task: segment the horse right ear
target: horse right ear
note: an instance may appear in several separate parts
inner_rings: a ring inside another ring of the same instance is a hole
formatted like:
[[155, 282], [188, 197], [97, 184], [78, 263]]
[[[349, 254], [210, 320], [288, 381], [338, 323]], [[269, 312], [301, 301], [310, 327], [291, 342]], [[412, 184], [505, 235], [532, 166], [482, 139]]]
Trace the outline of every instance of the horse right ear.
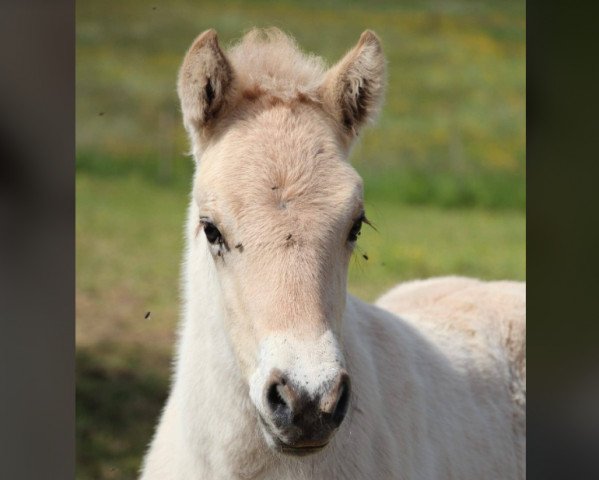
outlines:
[[365, 123], [375, 118], [379, 110], [384, 92], [386, 80], [386, 64], [380, 40], [372, 31], [366, 30], [361, 36], [356, 46], [351, 50], [335, 65], [326, 74], [321, 90], [324, 106], [342, 126], [351, 141], [355, 138]]
[[231, 65], [219, 46], [216, 31], [211, 28], [199, 35], [187, 52], [179, 72], [177, 89], [181, 104], [184, 122], [188, 131], [194, 131], [200, 133], [216, 119], [226, 105], [233, 78], [233, 71]]

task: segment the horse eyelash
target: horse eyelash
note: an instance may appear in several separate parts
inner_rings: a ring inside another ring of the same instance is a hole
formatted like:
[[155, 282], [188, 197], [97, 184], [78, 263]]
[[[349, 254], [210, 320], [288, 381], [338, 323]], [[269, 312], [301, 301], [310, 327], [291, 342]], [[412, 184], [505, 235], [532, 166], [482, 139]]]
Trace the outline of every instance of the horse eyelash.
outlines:
[[363, 213], [361, 218], [362, 222], [370, 227], [377, 232], [378, 232], [378, 230], [372, 222], [366, 217], [365, 213]]
[[203, 226], [206, 221], [209, 221], [209, 218], [205, 216], [199, 216], [198, 222], [195, 231], [195, 237], [197, 238], [198, 235]]

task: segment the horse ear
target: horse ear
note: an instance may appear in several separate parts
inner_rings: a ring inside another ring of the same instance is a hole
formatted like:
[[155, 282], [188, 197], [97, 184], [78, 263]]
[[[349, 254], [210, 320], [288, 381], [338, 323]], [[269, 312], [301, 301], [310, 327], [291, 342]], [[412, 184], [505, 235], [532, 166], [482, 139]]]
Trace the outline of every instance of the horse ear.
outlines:
[[177, 89], [181, 104], [185, 127], [194, 128], [200, 131], [209, 125], [216, 118], [226, 104], [227, 99], [233, 79], [233, 71], [231, 65], [219, 46], [216, 31], [211, 28], [199, 35], [187, 52], [179, 72]]
[[386, 64], [380, 40], [372, 31], [367, 30], [362, 33], [356, 46], [351, 50], [335, 65], [326, 74], [321, 93], [325, 107], [342, 125], [351, 138], [355, 137], [361, 128], [367, 121], [374, 120], [381, 104], [384, 92], [386, 80]]

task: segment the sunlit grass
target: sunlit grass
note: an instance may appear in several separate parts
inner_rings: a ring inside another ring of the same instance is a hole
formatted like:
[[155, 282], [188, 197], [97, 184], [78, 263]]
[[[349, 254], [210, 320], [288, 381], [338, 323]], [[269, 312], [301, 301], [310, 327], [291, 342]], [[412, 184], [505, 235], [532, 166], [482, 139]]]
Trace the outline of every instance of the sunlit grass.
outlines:
[[475, 209], [444, 210], [430, 206], [408, 207], [385, 203], [366, 202], [367, 214], [376, 227], [376, 231], [364, 226], [350, 270], [349, 283], [351, 292], [367, 300], [372, 300], [384, 291], [400, 281], [433, 276], [459, 274], [488, 279], [525, 279], [525, 226], [523, 214], [518, 212], [498, 212]]

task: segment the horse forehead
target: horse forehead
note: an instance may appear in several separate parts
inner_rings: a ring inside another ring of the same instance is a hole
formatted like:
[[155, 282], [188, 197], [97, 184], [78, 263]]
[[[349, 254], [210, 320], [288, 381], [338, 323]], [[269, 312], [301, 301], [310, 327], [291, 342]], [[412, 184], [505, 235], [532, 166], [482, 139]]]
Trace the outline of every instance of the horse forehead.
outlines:
[[312, 162], [303, 166], [280, 164], [274, 166], [267, 162], [259, 162], [242, 169], [237, 169], [228, 179], [226, 187], [220, 189], [220, 199], [226, 208], [231, 210], [233, 215], [239, 219], [248, 218], [253, 222], [265, 225], [316, 224], [320, 221], [331, 222], [332, 218], [356, 207], [361, 197], [361, 179], [346, 165], [332, 162], [327, 166]]
[[[331, 136], [318, 133], [318, 125], [304, 129], [305, 119], [301, 115], [295, 116], [284, 113], [281, 117], [273, 115], [265, 117], [254, 125], [241, 127], [239, 131], [231, 131], [211, 153], [203, 178], [207, 185], [234, 214], [243, 214], [264, 212], [281, 217], [288, 217], [290, 212], [317, 213], [346, 208], [346, 204], [354, 205], [361, 194], [362, 180], [349, 164]], [[279, 124], [273, 125], [265, 120], [280, 120]]]

